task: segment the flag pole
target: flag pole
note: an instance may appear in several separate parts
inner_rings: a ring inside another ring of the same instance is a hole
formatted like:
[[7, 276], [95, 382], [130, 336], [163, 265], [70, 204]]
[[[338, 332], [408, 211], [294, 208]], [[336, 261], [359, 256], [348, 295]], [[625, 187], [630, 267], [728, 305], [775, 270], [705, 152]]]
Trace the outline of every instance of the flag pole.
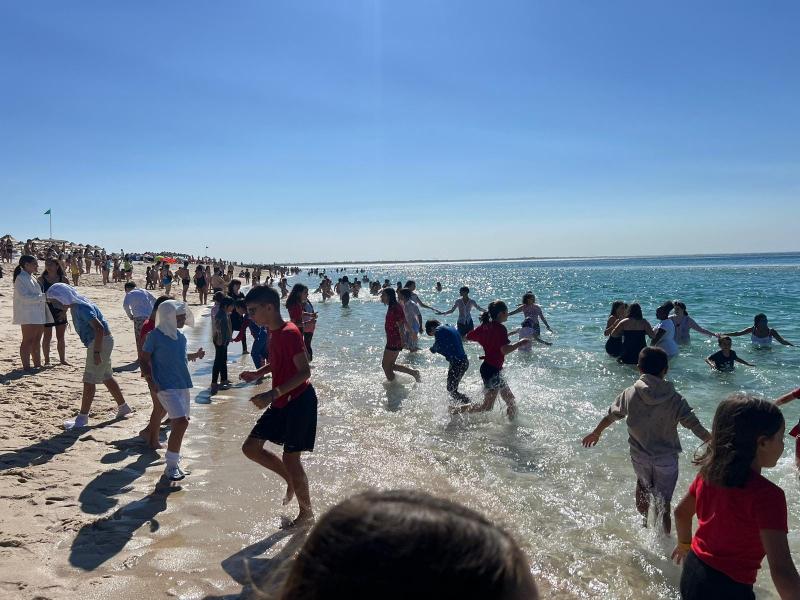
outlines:
[[50, 240], [52, 241], [53, 238], [52, 233], [52, 213], [51, 209], [48, 211], [49, 215], [49, 222]]

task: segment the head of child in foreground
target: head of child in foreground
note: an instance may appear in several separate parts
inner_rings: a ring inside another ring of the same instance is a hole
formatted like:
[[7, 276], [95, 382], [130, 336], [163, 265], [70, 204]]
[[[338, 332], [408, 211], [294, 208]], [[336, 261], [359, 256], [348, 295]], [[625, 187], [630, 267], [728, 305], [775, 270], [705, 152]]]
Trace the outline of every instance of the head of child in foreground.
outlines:
[[783, 452], [785, 423], [781, 410], [771, 402], [748, 394], [738, 393], [730, 396], [721, 402], [717, 408], [713, 421], [711, 439], [704, 454], [694, 462], [700, 466], [700, 475], [707, 482], [724, 487], [744, 487], [754, 469], [774, 467]]
[[285, 600], [304, 600], [338, 598], [395, 600], [417, 598], [459, 598], [465, 600], [488, 598], [504, 600], [537, 599], [538, 594], [526, 557], [512, 537], [481, 515], [454, 502], [433, 497], [424, 492], [399, 490], [395, 491], [370, 491], [355, 495], [333, 507], [318, 521], [293, 564], [280, 597]]
[[660, 348], [647, 346], [641, 350], [638, 357], [637, 367], [642, 375], [649, 374], [661, 378], [665, 377], [669, 368], [669, 361], [668, 356], [665, 351]]
[[464, 286], [459, 289], [459, 293], [462, 298], [466, 298], [469, 294], [470, 290], [468, 286]]
[[718, 344], [721, 349], [726, 350], [724, 349], [730, 350], [732, 347], [732, 338], [729, 336], [720, 336], [718, 340]]
[[402, 288], [397, 292], [398, 298], [401, 303], [406, 303], [411, 299], [412, 293], [411, 289], [406, 288]]
[[432, 319], [426, 321], [425, 326], [425, 331], [428, 336], [434, 335], [435, 331], [441, 324], [438, 320]]
[[258, 325], [263, 326], [267, 325], [270, 321], [280, 317], [280, 295], [276, 290], [269, 286], [265, 285], [259, 285], [250, 289], [244, 300], [247, 307], [247, 312], [251, 319]]
[[233, 298], [228, 297], [224, 297], [220, 302], [220, 309], [224, 311], [226, 314], [230, 314], [234, 311], [235, 302]]
[[491, 322], [504, 323], [508, 317], [508, 307], [503, 301], [497, 300], [496, 301], [490, 302], [486, 310], [481, 314], [480, 318], [481, 324], [487, 324]]

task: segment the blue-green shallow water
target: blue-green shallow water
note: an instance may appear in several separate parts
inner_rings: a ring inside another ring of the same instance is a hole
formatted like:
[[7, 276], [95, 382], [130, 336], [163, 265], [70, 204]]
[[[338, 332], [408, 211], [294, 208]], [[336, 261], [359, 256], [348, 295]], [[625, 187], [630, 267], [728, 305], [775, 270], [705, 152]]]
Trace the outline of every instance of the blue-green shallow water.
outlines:
[[[513, 306], [527, 289], [535, 292], [555, 333], [552, 347], [536, 346], [531, 354], [514, 353], [507, 362], [506, 375], [520, 406], [518, 423], [509, 425], [498, 405], [491, 415], [451, 420], [445, 412], [444, 361], [428, 352], [429, 342], [423, 342], [423, 352], [400, 358], [422, 370], [424, 382], [416, 387], [383, 385], [379, 361], [384, 342], [383, 326], [384, 306], [366, 292], [345, 310], [335, 301], [314, 303], [320, 315], [314, 346], [316, 353], [314, 380], [325, 390], [323, 414], [334, 421], [344, 439], [357, 438], [361, 443], [348, 445], [336, 461], [352, 461], [351, 452], [366, 458], [388, 440], [400, 451], [389, 459], [393, 464], [374, 464], [362, 482], [386, 486], [418, 483], [465, 501], [507, 524], [527, 547], [536, 576], [554, 593], [624, 598], [677, 596], [678, 569], [667, 560], [673, 544], [642, 528], [633, 504], [634, 477], [630, 466], [625, 423], [618, 423], [604, 435], [598, 447], [588, 450], [579, 446], [582, 435], [591, 430], [617, 394], [636, 379], [634, 369], [618, 365], [604, 353], [603, 331], [612, 299], [641, 302], [646, 317], [655, 323], [654, 308], [666, 299], [682, 299], [697, 322], [712, 331], [737, 330], [751, 325], [753, 315], [763, 311], [786, 339], [800, 343], [800, 255], [717, 257], [368, 266], [370, 277], [394, 281], [415, 278], [422, 301], [443, 309], [451, 307], [460, 285], [468, 285], [481, 306], [498, 297]], [[716, 341], [694, 333], [692, 341], [672, 363], [669, 377], [687, 398], [708, 428], [717, 402], [731, 392], [745, 389], [771, 398], [800, 385], [800, 349], [778, 346], [765, 350], [752, 347], [747, 336], [733, 339], [738, 354], [758, 366], [724, 374], [710, 372], [702, 359], [717, 349]], [[787, 449], [780, 464], [765, 474], [786, 489], [789, 506], [792, 549], [800, 551], [800, 509], [794, 501], [798, 485], [792, 460], [793, 439], [787, 438]], [[695, 472], [689, 460], [698, 441], [685, 429], [680, 433], [684, 449], [676, 498], [686, 490]], [[480, 397], [478, 346], [467, 344], [472, 367], [465, 380], [467, 393]], [[766, 571], [759, 576], [760, 596], [769, 597], [775, 591]], [[800, 403], [785, 408], [789, 424], [800, 416]], [[522, 319], [517, 315], [509, 320], [509, 329]], [[434, 291], [435, 281], [442, 281], [444, 291]], [[409, 471], [434, 465], [428, 473]], [[418, 459], [403, 467], [406, 455]]]
[[[683, 299], [697, 322], [713, 331], [748, 327], [755, 313], [763, 310], [786, 339], [799, 342], [800, 255], [450, 264], [369, 265], [371, 278], [415, 279], [424, 302], [448, 309], [465, 283], [482, 306], [498, 297], [512, 304], [529, 288], [537, 295], [555, 332], [552, 347], [536, 346], [531, 354], [514, 353], [507, 361], [506, 376], [518, 400], [520, 416], [510, 425], [499, 405], [492, 414], [452, 418], [448, 415], [444, 359], [428, 352], [430, 341], [424, 338], [421, 353], [399, 359], [422, 370], [423, 383], [385, 384], [380, 362], [384, 343], [384, 305], [365, 291], [345, 309], [335, 300], [323, 303], [311, 295], [319, 315], [312, 375], [321, 402], [316, 451], [304, 457], [318, 514], [355, 491], [374, 486], [422, 488], [469, 505], [509, 528], [525, 547], [544, 598], [676, 598], [680, 570], [667, 559], [675, 542], [643, 528], [633, 503], [634, 476], [630, 466], [625, 423], [613, 425], [593, 450], [582, 449], [579, 439], [596, 424], [616, 395], [637, 378], [633, 368], [619, 366], [605, 354], [602, 332], [612, 299], [639, 300], [651, 320], [655, 307], [665, 299]], [[193, 403], [191, 425], [184, 443], [185, 458], [192, 475], [183, 482], [183, 491], [170, 497], [170, 513], [161, 515], [158, 533], [137, 532], [139, 568], [175, 569], [174, 577], [160, 585], [184, 598], [202, 597], [202, 590], [236, 591], [239, 586], [219, 571], [219, 561], [274, 534], [278, 515], [291, 513], [279, 505], [284, 491], [279, 479], [243, 458], [239, 448], [259, 413], [246, 400], [256, 389], [238, 385], [205, 405]], [[733, 390], [748, 390], [771, 398], [800, 385], [800, 349], [790, 348], [753, 349], [745, 338], [735, 339], [736, 352], [758, 366], [726, 374], [711, 373], [702, 359], [717, 348], [715, 341], [697, 335], [674, 361], [669, 375], [708, 427], [717, 402]], [[783, 460], [765, 475], [783, 487], [789, 500], [790, 548], [800, 551], [800, 513], [791, 448], [788, 444]], [[697, 440], [683, 429], [680, 434], [685, 449], [676, 497], [686, 490], [695, 472], [689, 461]], [[478, 348], [468, 343], [471, 366], [462, 389], [477, 399], [481, 394]], [[196, 309], [199, 325], [187, 331], [190, 348], [208, 344], [208, 311]], [[231, 344], [229, 373], [233, 381], [251, 362]], [[765, 567], [757, 582], [759, 598], [777, 597]], [[208, 385], [211, 355], [193, 371], [196, 386]], [[800, 402], [785, 409], [790, 424], [800, 416]], [[313, 291], [318, 279], [302, 275], [289, 281], [308, 282]], [[443, 282], [444, 292], [434, 292], [435, 281]], [[511, 319], [509, 328], [521, 322], [518, 316]]]

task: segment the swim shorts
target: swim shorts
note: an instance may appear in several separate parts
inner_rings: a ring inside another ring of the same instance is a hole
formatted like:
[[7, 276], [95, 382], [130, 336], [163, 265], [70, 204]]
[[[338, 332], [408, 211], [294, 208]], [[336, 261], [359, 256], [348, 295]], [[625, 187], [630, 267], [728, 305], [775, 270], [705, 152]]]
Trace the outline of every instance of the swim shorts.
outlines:
[[308, 451], [313, 451], [315, 442], [317, 419], [317, 407], [318, 401], [313, 385], [309, 385], [299, 396], [291, 399], [285, 407], [279, 408], [269, 406], [259, 419], [248, 437], [269, 441], [282, 447], [285, 453]]

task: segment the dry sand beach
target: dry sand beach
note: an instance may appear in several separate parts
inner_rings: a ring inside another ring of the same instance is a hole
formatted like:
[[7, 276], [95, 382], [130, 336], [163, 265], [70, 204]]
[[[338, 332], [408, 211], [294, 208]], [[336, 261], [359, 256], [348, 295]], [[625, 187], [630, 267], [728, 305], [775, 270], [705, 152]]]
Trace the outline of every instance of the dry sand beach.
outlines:
[[[195, 497], [191, 506], [182, 503], [179, 512], [167, 497], [184, 493], [180, 485], [159, 482], [163, 469], [163, 453], [148, 452], [135, 435], [148, 419], [150, 404], [148, 391], [134, 363], [136, 356], [132, 327], [122, 308], [123, 283], [102, 286], [99, 275], [88, 275], [78, 290], [101, 306], [115, 338], [113, 360], [115, 375], [134, 413], [124, 420], [114, 421], [114, 402], [101, 385], [93, 406], [91, 428], [77, 432], [65, 431], [61, 423], [75, 414], [80, 400], [85, 352], [74, 330], [67, 330], [67, 366], [57, 364], [32, 375], [20, 375], [18, 351], [19, 327], [11, 325], [11, 276], [0, 280], [0, 321], [5, 342], [0, 351], [3, 373], [0, 400], [0, 594], [4, 598], [75, 598], [200, 597], [243, 590], [236, 578], [246, 582], [259, 575], [258, 563], [244, 566], [248, 574], [239, 574], [241, 552], [252, 540], [229, 536], [203, 517], [205, 511], [220, 513], [226, 509], [219, 496], [208, 491], [202, 472], [194, 472]], [[203, 433], [195, 426], [184, 447], [189, 459], [204, 451]], [[256, 555], [278, 540], [277, 553], [290, 538], [280, 534], [257, 549]], [[136, 265], [135, 279], [142, 281], [143, 265]], [[253, 540], [260, 538], [261, 528], [254, 523]], [[198, 317], [209, 309], [195, 306]], [[210, 460], [231, 460], [222, 455]], [[208, 554], [219, 558], [208, 562]]]

